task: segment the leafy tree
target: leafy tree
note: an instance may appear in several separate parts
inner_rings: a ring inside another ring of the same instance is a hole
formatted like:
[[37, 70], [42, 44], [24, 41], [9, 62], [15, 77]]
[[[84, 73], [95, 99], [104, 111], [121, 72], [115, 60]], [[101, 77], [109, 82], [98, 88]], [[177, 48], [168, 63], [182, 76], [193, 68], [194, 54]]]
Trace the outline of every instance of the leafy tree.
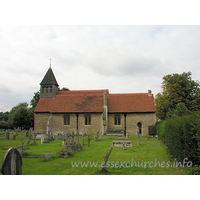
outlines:
[[64, 87], [62, 89], [58, 88], [59, 91], [69, 91], [69, 89]]
[[31, 109], [27, 107], [29, 106], [28, 105], [25, 101], [24, 103], [20, 103], [16, 106], [14, 106], [11, 110], [9, 115], [8, 124], [10, 128], [21, 127], [27, 128], [32, 127], [33, 127], [33, 113]]
[[159, 119], [165, 119], [168, 112], [171, 110], [175, 109], [177, 104], [181, 102], [185, 104], [186, 108], [191, 111], [196, 111], [200, 109], [200, 86], [198, 82], [191, 79], [191, 72], [185, 73], [185, 72], [181, 74], [173, 74], [167, 75], [163, 77], [162, 87], [163, 91], [162, 94], [158, 93], [155, 98], [156, 110], [156, 114]]
[[177, 104], [175, 109], [169, 111], [166, 116], [166, 119], [173, 118], [178, 117], [176, 116], [181, 116], [190, 114], [190, 112], [187, 108], [184, 103], [181, 102]]
[[30, 103], [30, 105], [33, 107], [31, 108], [35, 108], [36, 107], [38, 102], [40, 98], [40, 92], [38, 91], [39, 92], [35, 92], [33, 97]]

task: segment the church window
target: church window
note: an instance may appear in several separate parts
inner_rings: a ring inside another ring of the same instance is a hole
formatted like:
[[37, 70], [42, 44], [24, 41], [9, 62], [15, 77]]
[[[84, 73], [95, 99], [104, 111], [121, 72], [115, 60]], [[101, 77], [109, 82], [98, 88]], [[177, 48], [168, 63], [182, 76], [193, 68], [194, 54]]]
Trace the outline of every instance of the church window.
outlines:
[[119, 122], [121, 122], [120, 118], [120, 114], [115, 114], [114, 117], [114, 125], [120, 125], [121, 123]]
[[86, 114], [85, 117], [85, 125], [91, 125], [91, 114]]
[[46, 93], [48, 93], [48, 87], [46, 87]]
[[44, 93], [44, 87], [42, 87], [42, 93]]
[[64, 125], [70, 125], [70, 115], [64, 115]]
[[52, 93], [52, 87], [50, 87], [50, 93]]
[[140, 135], [141, 133], [142, 135], [142, 125], [139, 121], [137, 125], [137, 129]]

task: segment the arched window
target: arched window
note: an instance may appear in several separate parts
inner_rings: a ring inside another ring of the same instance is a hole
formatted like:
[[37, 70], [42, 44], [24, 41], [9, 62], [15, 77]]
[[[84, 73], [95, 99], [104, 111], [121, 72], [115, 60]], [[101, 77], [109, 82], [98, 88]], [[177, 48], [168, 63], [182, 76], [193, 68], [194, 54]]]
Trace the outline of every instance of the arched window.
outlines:
[[139, 132], [139, 134], [142, 134], [142, 124], [139, 122], [138, 121], [137, 128], [137, 132]]

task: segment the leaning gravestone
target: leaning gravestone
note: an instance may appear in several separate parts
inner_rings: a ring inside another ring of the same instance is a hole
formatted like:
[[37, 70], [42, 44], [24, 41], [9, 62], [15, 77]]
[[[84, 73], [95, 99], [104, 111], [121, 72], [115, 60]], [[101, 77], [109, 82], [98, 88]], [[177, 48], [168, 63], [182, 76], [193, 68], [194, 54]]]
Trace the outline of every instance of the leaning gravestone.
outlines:
[[44, 137], [45, 139], [44, 135], [42, 138], [41, 136], [41, 144], [45, 143], [44, 142]]
[[13, 148], [12, 148], [8, 149], [8, 150], [4, 156], [3, 161], [2, 159], [1, 169], [1, 173], [4, 175], [22, 175], [22, 159], [20, 153], [18, 152], [19, 151]]
[[113, 146], [111, 145], [105, 157], [102, 165], [101, 166], [100, 171], [104, 172], [108, 172], [107, 171], [105, 168], [107, 162], [111, 153], [112, 149]]

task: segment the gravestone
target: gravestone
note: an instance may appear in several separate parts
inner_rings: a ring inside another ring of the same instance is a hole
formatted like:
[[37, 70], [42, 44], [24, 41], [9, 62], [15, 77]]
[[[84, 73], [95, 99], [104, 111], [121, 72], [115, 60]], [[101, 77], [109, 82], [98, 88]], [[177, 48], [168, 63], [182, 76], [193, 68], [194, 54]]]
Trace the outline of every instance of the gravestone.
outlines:
[[45, 155], [44, 153], [44, 158], [45, 160], [49, 160], [49, 159], [53, 158], [52, 153], [46, 153]]
[[44, 137], [45, 139], [44, 135], [42, 138], [41, 136], [41, 144], [45, 143], [44, 142]]
[[95, 137], [95, 141], [99, 141], [99, 130], [97, 133], [97, 136]]
[[13, 135], [13, 140], [17, 139], [16, 138], [16, 134]]
[[3, 161], [2, 159], [1, 169], [1, 173], [4, 175], [22, 175], [22, 159], [20, 154], [16, 149], [12, 148], [8, 149], [8, 150], [4, 156]]
[[112, 149], [113, 146], [111, 145], [104, 159], [103, 164], [100, 169], [100, 171], [107, 172], [107, 170], [105, 168], [107, 162], [111, 153]]
[[64, 144], [63, 149], [60, 154], [63, 156], [69, 155], [68, 154], [68, 153], [66, 149], [66, 145], [67, 135], [65, 132], [64, 137]]
[[126, 139], [128, 139], [128, 133], [126, 133]]
[[140, 144], [140, 138], [139, 127], [137, 127], [137, 139], [139, 146]]
[[37, 133], [33, 133], [33, 138], [34, 140], [33, 144], [36, 145], [36, 139]]
[[99, 137], [99, 141], [100, 140], [102, 136], [102, 132], [101, 132]]
[[85, 138], [83, 138], [83, 142], [82, 144], [83, 146], [85, 142]]
[[9, 131], [7, 131], [5, 132], [6, 140], [9, 140]]
[[31, 144], [30, 143], [30, 136], [26, 144], [27, 145]]

